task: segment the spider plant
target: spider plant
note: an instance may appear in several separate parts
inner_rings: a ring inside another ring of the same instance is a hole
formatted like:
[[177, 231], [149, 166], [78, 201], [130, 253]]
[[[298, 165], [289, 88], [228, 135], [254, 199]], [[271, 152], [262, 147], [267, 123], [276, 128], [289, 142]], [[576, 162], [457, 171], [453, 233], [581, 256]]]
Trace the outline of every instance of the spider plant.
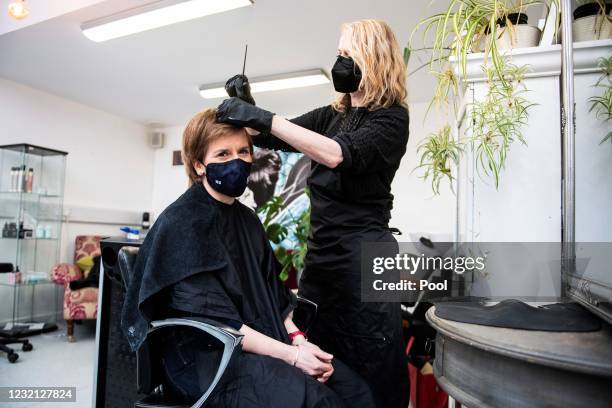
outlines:
[[[500, 79], [504, 81], [502, 74], [502, 54], [498, 48], [496, 40], [504, 29], [508, 29], [511, 35], [514, 22], [510, 21], [508, 14], [523, 12], [534, 5], [555, 3], [559, 11], [559, 0], [451, 0], [446, 10], [420, 21], [411, 33], [408, 49], [405, 53], [406, 59], [410, 56], [415, 33], [422, 30], [423, 40], [430, 31], [434, 29], [434, 36], [429, 67], [433, 70], [437, 64], [444, 64], [452, 55], [459, 65], [460, 72], [465, 76], [467, 69], [467, 55], [484, 41], [484, 64], [487, 65], [490, 58]], [[506, 27], [500, 28], [498, 24], [500, 20], [505, 21]]]
[[503, 58], [500, 66], [502, 74], [501, 79], [497, 77], [497, 70], [493, 68], [483, 68], [487, 77], [488, 92], [483, 99], [472, 104], [471, 140], [476, 160], [477, 169], [480, 175], [493, 176], [495, 184], [495, 188], [499, 187], [500, 174], [506, 163], [507, 155], [512, 144], [516, 141], [526, 145], [521, 129], [527, 122], [529, 109], [536, 104], [530, 103], [524, 95], [528, 90], [524, 86], [523, 80], [528, 68], [527, 66], [517, 66], [509, 63]]
[[448, 179], [452, 190], [452, 183], [454, 179], [451, 166], [458, 163], [463, 148], [461, 144], [452, 138], [450, 126], [446, 125], [439, 131], [431, 134], [418, 145], [417, 152], [420, 156], [420, 160], [417, 168], [426, 168], [422, 178], [427, 179], [431, 178], [431, 184], [434, 194], [439, 194], [440, 188], [440, 184], [444, 179]]
[[[601, 76], [593, 86], [597, 88], [603, 88], [603, 94], [599, 96], [593, 96], [587, 100], [591, 103], [589, 112], [594, 112], [595, 116], [598, 120], [602, 120], [607, 123], [612, 122], [612, 56], [607, 58], [601, 56], [598, 60], [598, 66], [602, 72]], [[612, 144], [612, 130], [601, 140], [600, 145], [609, 140]]]
[[[452, 118], [457, 112], [456, 100], [461, 93], [460, 88], [464, 83], [459, 79], [467, 76], [467, 54], [484, 48], [483, 68], [488, 78], [488, 92], [484, 100], [473, 105], [470, 145], [476, 157], [480, 175], [492, 175], [497, 189], [510, 146], [516, 140], [526, 144], [520, 128], [526, 123], [529, 108], [533, 105], [524, 96], [526, 90], [522, 83], [527, 67], [519, 67], [509, 64], [505, 55], [498, 49], [497, 40], [506, 29], [512, 37], [514, 22], [508, 16], [514, 13], [523, 13], [530, 7], [543, 4], [547, 6], [554, 3], [560, 11], [559, 0], [450, 0], [445, 11], [420, 21], [412, 32], [407, 46], [404, 50], [404, 59], [407, 65], [415, 51], [431, 51], [429, 61], [415, 69], [409, 75], [425, 67], [438, 79], [434, 94], [426, 112], [426, 117], [433, 105], [449, 110]], [[464, 143], [453, 140], [450, 136], [450, 129], [448, 124], [437, 132], [431, 134], [417, 148], [421, 159], [417, 168], [425, 168], [424, 179], [431, 179], [433, 192], [438, 195], [441, 181], [447, 178], [452, 186], [453, 179], [450, 170], [452, 163], [458, 161], [464, 150]], [[413, 48], [414, 35], [421, 31], [424, 43], [430, 32], [434, 35], [432, 47]], [[504, 28], [500, 27], [500, 22], [506, 23]], [[453, 64], [457, 64], [457, 70], [453, 69]]]

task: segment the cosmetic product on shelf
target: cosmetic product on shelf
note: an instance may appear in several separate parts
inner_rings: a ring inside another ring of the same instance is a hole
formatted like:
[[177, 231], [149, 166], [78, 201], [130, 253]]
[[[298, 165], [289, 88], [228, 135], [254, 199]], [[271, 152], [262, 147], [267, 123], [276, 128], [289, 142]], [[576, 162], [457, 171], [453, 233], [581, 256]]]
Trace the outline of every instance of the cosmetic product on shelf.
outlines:
[[22, 274], [19, 270], [19, 268], [14, 272], [12, 272], [8, 273], [8, 283], [14, 285], [16, 285], [22, 283]]
[[8, 226], [6, 239], [7, 238], [17, 238], [18, 236], [17, 224], [15, 222], [11, 222]]
[[143, 239], [146, 236], [149, 230], [150, 226], [150, 213], [148, 212], [143, 212], [142, 216], [141, 231], [140, 235]]
[[53, 238], [52, 235], [52, 226], [50, 225], [46, 225], [45, 228], [45, 238], [47, 239], [49, 239]]
[[2, 238], [7, 238], [8, 234], [8, 224], [9, 223], [5, 222], [3, 227], [2, 234]]
[[21, 165], [23, 166], [17, 168], [16, 188], [15, 192], [23, 192], [25, 189], [25, 175], [26, 171], [25, 169], [25, 165]]
[[10, 187], [9, 191], [12, 192], [16, 192], [17, 190], [18, 167], [13, 167], [11, 168], [10, 177]]
[[19, 226], [18, 237], [20, 239], [25, 239], [32, 238], [33, 234], [33, 233], [32, 229], [24, 227], [24, 223], [20, 222]]
[[26, 192], [27, 176], [28, 170], [26, 166], [24, 165], [22, 165], [22, 169], [21, 186], [21, 192]]
[[32, 190], [33, 184], [34, 170], [33, 168], [29, 168], [26, 179], [26, 192], [30, 193], [34, 190]]

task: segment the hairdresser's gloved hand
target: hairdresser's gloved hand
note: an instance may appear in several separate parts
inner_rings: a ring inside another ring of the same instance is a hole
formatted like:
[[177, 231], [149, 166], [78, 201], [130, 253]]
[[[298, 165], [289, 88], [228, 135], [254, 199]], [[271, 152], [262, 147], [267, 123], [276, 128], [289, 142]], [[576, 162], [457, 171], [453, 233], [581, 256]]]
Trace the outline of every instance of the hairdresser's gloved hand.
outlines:
[[237, 127], [248, 127], [263, 133], [268, 133], [271, 131], [272, 121], [274, 114], [258, 107], [245, 102], [237, 97], [233, 97], [223, 101], [217, 108], [217, 120], [223, 123], [227, 123]]
[[227, 80], [225, 87], [226, 91], [230, 97], [237, 97], [250, 104], [255, 105], [255, 101], [251, 94], [250, 85], [248, 79], [245, 75], [238, 74], [234, 76]]

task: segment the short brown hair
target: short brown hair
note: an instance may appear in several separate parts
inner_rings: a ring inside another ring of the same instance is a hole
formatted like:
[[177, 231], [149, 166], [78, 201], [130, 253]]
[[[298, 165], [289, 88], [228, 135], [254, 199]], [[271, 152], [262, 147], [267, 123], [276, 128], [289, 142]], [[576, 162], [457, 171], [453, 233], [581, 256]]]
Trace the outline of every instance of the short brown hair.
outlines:
[[229, 124], [218, 122], [216, 118], [217, 111], [213, 108], [209, 108], [196, 114], [188, 123], [184, 129], [182, 141], [182, 150], [181, 154], [184, 165], [191, 184], [201, 182], [203, 176], [199, 176], [195, 170], [194, 165], [197, 161], [203, 162], [208, 147], [211, 142], [225, 135], [241, 130], [247, 135], [251, 152], [253, 149], [251, 139], [243, 128], [237, 128]]

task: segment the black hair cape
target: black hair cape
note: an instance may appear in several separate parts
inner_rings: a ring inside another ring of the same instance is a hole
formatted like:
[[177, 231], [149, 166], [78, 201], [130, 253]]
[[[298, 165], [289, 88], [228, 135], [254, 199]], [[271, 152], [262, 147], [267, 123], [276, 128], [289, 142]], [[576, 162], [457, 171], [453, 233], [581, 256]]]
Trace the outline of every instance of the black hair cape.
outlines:
[[202, 272], [216, 270], [222, 268], [227, 264], [221, 240], [214, 227], [217, 209], [200, 183], [194, 183], [188, 190], [162, 212], [147, 235], [140, 249], [135, 262], [133, 273], [129, 278], [121, 316], [121, 326], [133, 351], [138, 350], [147, 335], [150, 321], [154, 318], [155, 306], [155, 296], [164, 289], [192, 275]]

